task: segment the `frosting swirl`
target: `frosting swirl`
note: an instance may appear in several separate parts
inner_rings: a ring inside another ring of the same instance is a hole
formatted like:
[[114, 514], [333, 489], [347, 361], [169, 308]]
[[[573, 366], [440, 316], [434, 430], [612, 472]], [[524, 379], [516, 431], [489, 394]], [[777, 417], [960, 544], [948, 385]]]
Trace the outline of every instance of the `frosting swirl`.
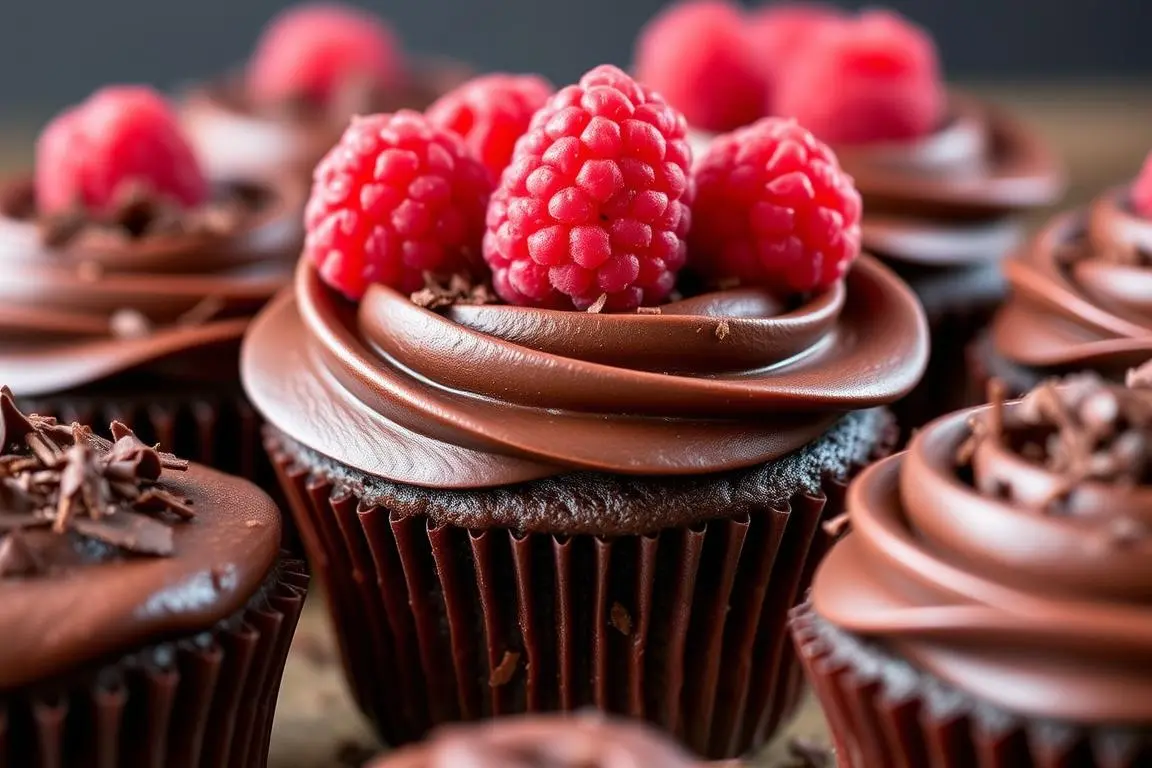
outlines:
[[939, 132], [914, 142], [834, 147], [845, 170], [853, 176], [866, 205], [862, 231], [864, 249], [902, 264], [935, 267], [959, 266], [996, 261], [1021, 242], [1023, 230], [1020, 214], [1055, 201], [1063, 187], [1062, 172], [1053, 154], [1029, 127], [991, 105], [960, 95], [951, 97], [950, 122]]
[[309, 263], [298, 266], [295, 296], [280, 298], [257, 320], [245, 343], [241, 370], [250, 398], [271, 422], [296, 441], [370, 475], [412, 484], [444, 488], [474, 488], [504, 485], [577, 470], [596, 470], [623, 475], [679, 475], [708, 473], [760, 464], [795, 450], [821, 435], [847, 411], [890, 403], [908, 391], [921, 376], [928, 352], [924, 314], [907, 288], [879, 263], [864, 257], [840, 286], [797, 307], [785, 306], [760, 289], [739, 289], [701, 295], [638, 314], [593, 314], [497, 305], [454, 305], [440, 314], [423, 309], [392, 289], [374, 285], [357, 309], [324, 286]]
[[1043, 387], [1019, 403], [960, 412], [935, 422], [914, 438], [907, 452], [872, 466], [850, 488], [848, 506], [853, 533], [836, 545], [816, 575], [811, 598], [816, 612], [837, 627], [879, 642], [962, 691], [1018, 714], [1083, 723], [1119, 724], [1152, 722], [1152, 557], [1152, 492], [1148, 450], [1152, 427], [1152, 390], [1125, 390], [1092, 377]]
[[1004, 269], [1013, 294], [994, 318], [990, 335], [997, 354], [1019, 365], [1056, 370], [1092, 369], [1119, 378], [1128, 367], [1144, 362], [1152, 353], [1152, 222], [1138, 217], [1128, 207], [1125, 189], [1115, 189], [1099, 196], [1087, 209], [1061, 215], [1048, 225], [1016, 258], [1005, 263]]
[[24, 397], [40, 396], [110, 379], [134, 371], [163, 372], [177, 370], [181, 376], [234, 379], [234, 358], [221, 349], [235, 349], [252, 316], [289, 280], [301, 237], [298, 216], [303, 204], [304, 187], [288, 180], [273, 186], [234, 186], [241, 199], [235, 218], [192, 231], [146, 233], [139, 236], [104, 227], [83, 227], [61, 245], [51, 243], [37, 222], [31, 179], [20, 179], [0, 190], [0, 266], [6, 277], [0, 284], [0, 379]]
[[652, 768], [692, 768], [699, 764], [675, 745], [651, 731], [650, 727], [636, 723], [614, 722], [596, 714], [570, 716], [546, 716], [524, 717], [484, 724], [443, 728], [427, 743], [408, 748], [373, 764], [373, 768], [454, 768], [467, 765], [471, 768], [632, 768], [637, 765]]

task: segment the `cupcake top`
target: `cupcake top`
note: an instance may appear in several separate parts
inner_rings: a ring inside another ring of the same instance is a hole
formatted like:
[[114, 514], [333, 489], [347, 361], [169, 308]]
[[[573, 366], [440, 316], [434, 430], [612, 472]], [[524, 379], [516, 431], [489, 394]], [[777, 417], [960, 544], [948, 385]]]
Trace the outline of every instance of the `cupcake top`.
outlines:
[[957, 413], [932, 423], [914, 438], [907, 452], [870, 467], [851, 487], [847, 501], [852, 532], [835, 547], [817, 573], [811, 595], [816, 613], [835, 626], [878, 643], [963, 692], [1017, 714], [1083, 723], [1146, 723], [1152, 720], [1152, 676], [1148, 675], [1152, 637], [1152, 558], [1152, 369], [1145, 368], [1133, 375], [1127, 388], [1088, 373], [1043, 384], [1020, 401]]
[[335, 143], [352, 115], [394, 111], [401, 108], [422, 109], [469, 76], [461, 65], [409, 61], [399, 39], [387, 21], [366, 10], [336, 2], [310, 2], [286, 9], [268, 23], [244, 69], [191, 90], [182, 106], [182, 120], [211, 173], [258, 175], [287, 170], [309, 174], [313, 165]]
[[624, 768], [628, 766], [644, 766], [648, 768], [692, 768], [700, 764], [665, 737], [643, 724], [609, 720], [599, 714], [582, 714], [571, 716], [527, 716], [479, 724], [450, 726], [439, 729], [427, 742], [398, 751], [372, 764], [372, 768], [453, 768], [466, 765], [475, 768]]
[[1147, 169], [1133, 184], [1105, 191], [1085, 208], [1059, 215], [1003, 267], [1013, 293], [994, 319], [991, 328], [993, 346], [999, 355], [1020, 365], [1057, 370], [1092, 369], [1119, 380], [1127, 369], [1152, 356], [1152, 206], [1140, 207], [1140, 190], [1152, 177]]
[[[251, 316], [289, 279], [300, 242], [299, 212], [303, 206], [304, 188], [294, 181], [213, 184], [206, 179], [162, 98], [146, 88], [118, 87], [103, 90], [57, 118], [45, 130], [38, 145], [36, 173], [0, 185], [0, 263], [6, 275], [0, 287], [0, 377], [25, 397], [54, 393], [139, 371], [226, 380], [235, 378], [235, 350]], [[197, 363], [174, 368], [174, 360], [194, 358]]]
[[69, 672], [99, 659], [211, 628], [241, 609], [257, 592], [273, 566], [279, 546], [280, 524], [277, 510], [267, 496], [248, 483], [184, 461], [146, 445], [122, 424], [111, 424], [112, 442], [98, 437], [86, 426], [59, 424], [53, 419], [20, 413], [8, 388], [0, 388], [0, 624], [5, 640], [0, 646], [0, 691]]
[[861, 234], [866, 249], [907, 267], [962, 266], [997, 260], [1021, 241], [1023, 230], [1017, 214], [1054, 202], [1064, 187], [1059, 163], [1038, 134], [1001, 109], [946, 88], [936, 45], [927, 31], [892, 11], [867, 11], [853, 16], [819, 4], [769, 3], [747, 12], [724, 0], [684, 0], [665, 11], [640, 35], [636, 55], [638, 73], [686, 114], [698, 130], [693, 139], [703, 148], [717, 132], [733, 130], [765, 114], [793, 117], [837, 150], [842, 165], [854, 178], [866, 205]]
[[[656, 95], [613, 67], [600, 67], [558, 93], [536, 114], [490, 199], [467, 150], [457, 139], [412, 113], [360, 120], [319, 168], [307, 219], [310, 233], [292, 297], [284, 296], [258, 321], [246, 343], [242, 375], [254, 403], [288, 437], [371, 476], [441, 489], [501, 486], [583, 469], [625, 475], [701, 475], [765, 463], [812, 442], [850, 411], [890, 403], [912, 387], [922, 371], [927, 351], [924, 315], [906, 287], [876, 262], [858, 256], [859, 198], [827, 149], [794, 123], [772, 120], [722, 144], [690, 174], [683, 119]], [[330, 193], [358, 182], [363, 164], [396, 172], [395, 187], [378, 174], [369, 209], [345, 204], [356, 196]], [[716, 233], [697, 244], [686, 234], [691, 219], [694, 229]]]

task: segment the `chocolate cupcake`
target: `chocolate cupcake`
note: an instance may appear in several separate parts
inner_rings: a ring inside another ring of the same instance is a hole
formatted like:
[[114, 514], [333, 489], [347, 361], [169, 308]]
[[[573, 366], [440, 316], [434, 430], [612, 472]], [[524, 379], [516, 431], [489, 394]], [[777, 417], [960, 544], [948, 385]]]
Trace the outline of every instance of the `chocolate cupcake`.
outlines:
[[308, 581], [300, 563], [279, 559], [280, 514], [268, 496], [247, 482], [176, 458], [143, 444], [124, 424], [112, 423], [113, 443], [94, 435], [89, 428], [19, 412], [9, 389], [0, 389], [0, 632], [0, 764], [18, 766], [142, 765], [264, 767], [276, 695]]
[[955, 765], [979, 768], [1148, 765], [1152, 759], [1152, 703], [1147, 672], [1152, 639], [1152, 614], [1149, 610], [1149, 502], [1152, 473], [1152, 391], [1147, 370], [1125, 388], [1088, 373], [1041, 385], [1020, 402], [964, 411], [937, 420], [914, 438], [907, 453], [885, 460], [863, 473], [849, 490], [848, 511], [852, 532], [834, 547], [815, 575], [810, 604], [798, 609], [792, 624], [803, 662], [832, 728], [839, 764], [846, 767]]
[[987, 332], [969, 349], [971, 399], [978, 402], [991, 376], [1003, 380], [1012, 395], [1021, 394], [1053, 375], [1084, 370], [1094, 371], [1111, 381], [1122, 381], [1127, 370], [1152, 356], [1152, 312], [1147, 288], [1152, 280], [1152, 205], [1143, 204], [1138, 192], [1152, 177], [1151, 173], [1134, 183], [1104, 192], [1085, 208], [1059, 215], [1003, 266], [1012, 294], [995, 316]]
[[[966, 403], [965, 349], [987, 322], [1006, 292], [998, 262], [1023, 242], [1026, 215], [1057, 200], [1064, 186], [1062, 168], [1039, 134], [1002, 108], [945, 88], [934, 43], [928, 33], [889, 11], [873, 11], [854, 16], [803, 6], [747, 18], [743, 44], [732, 33], [669, 35], [669, 42], [696, 51], [684, 66], [695, 67], [712, 60], [698, 51], [723, 46], [715, 54], [725, 68], [757, 66], [768, 71], [762, 103], [765, 113], [793, 117], [832, 146], [863, 197], [862, 243], [864, 250], [880, 258], [908, 283], [925, 307], [932, 335], [932, 356], [922, 384], [895, 409], [903, 427], [910, 429]], [[690, 78], [670, 64], [665, 77], [679, 77], [681, 98], [699, 101], [692, 113], [721, 109], [712, 102], [739, 98], [739, 92], [715, 88], [710, 72], [694, 72]], [[637, 55], [651, 49], [667, 56], [667, 45], [649, 38]], [[697, 148], [707, 147], [716, 133], [693, 131]], [[666, 30], [676, 16], [665, 19], [648, 34]], [[731, 51], [742, 44], [751, 48], [742, 59]], [[697, 83], [698, 96], [685, 92], [684, 83]], [[724, 4], [708, 0], [694, 5], [710, 9]], [[702, 27], [681, 10], [682, 23]], [[741, 13], [733, 7], [723, 17]]]
[[370, 764], [370, 768], [451, 768], [466, 765], [476, 768], [531, 768], [536, 765], [551, 768], [607, 768], [624, 765], [651, 768], [695, 768], [702, 765], [658, 732], [638, 724], [609, 720], [600, 715], [585, 713], [573, 716], [541, 716], [504, 719], [485, 724], [448, 726], [437, 730], [426, 743], [403, 749]]
[[310, 180], [313, 167], [338, 140], [352, 115], [394, 111], [401, 108], [422, 109], [471, 76], [468, 68], [453, 62], [406, 60], [396, 35], [384, 20], [367, 11], [335, 3], [308, 3], [286, 10], [269, 23], [244, 69], [190, 89], [182, 103], [182, 122], [210, 174], [246, 178], [289, 172]]
[[288, 282], [301, 244], [304, 187], [293, 180], [214, 184], [204, 179], [160, 97], [142, 88], [108, 88], [53, 122], [39, 141], [36, 173], [0, 184], [0, 259], [6, 275], [0, 287], [0, 379], [13, 387], [28, 410], [82, 423], [126, 422], [148, 444], [159, 442], [197, 461], [276, 486], [260, 449], [258, 419], [245, 400], [237, 379], [240, 338], [255, 312]]
[[[843, 482], [892, 444], [895, 423], [884, 407], [913, 387], [927, 359], [927, 332], [921, 310], [909, 290], [880, 263], [864, 258], [842, 278], [857, 253], [808, 251], [803, 258], [827, 266], [829, 282], [804, 294], [780, 295], [767, 286], [787, 273], [732, 276], [727, 289], [698, 293], [676, 273], [687, 258], [686, 223], [742, 209], [716, 205], [736, 178], [769, 188], [775, 172], [718, 156], [695, 182], [701, 207], [691, 211], [683, 120], [656, 95], [613, 67], [599, 67], [561, 91], [534, 117], [485, 213], [484, 170], [460, 139], [411, 112], [360, 119], [317, 170], [307, 241], [293, 295], [280, 297], [256, 320], [245, 342], [242, 367], [246, 389], [269, 422], [267, 440], [313, 563], [325, 583], [355, 698], [390, 744], [413, 741], [441, 722], [590, 707], [651, 721], [705, 756], [736, 756], [762, 743], [796, 704], [800, 683], [783, 624], [825, 546], [821, 522], [839, 514]], [[773, 143], [793, 142], [825, 204], [847, 211], [836, 246], [852, 244], [860, 205], [827, 150], [792, 123], [759, 126], [741, 141], [771, 156]], [[392, 219], [374, 215], [375, 200], [389, 200], [408, 213], [420, 203], [425, 220], [454, 220], [458, 242], [411, 241]], [[628, 144], [584, 161], [566, 131], [585, 133], [590, 142], [628, 135]], [[417, 252], [426, 270], [455, 273], [453, 280], [408, 294], [420, 274], [406, 259]], [[329, 188], [351, 190], [363, 167], [385, 167], [371, 194], [330, 195]], [[403, 199], [413, 174], [438, 193], [433, 203]], [[543, 204], [532, 190], [562, 182], [564, 173], [578, 179]], [[486, 221], [483, 251], [499, 300], [487, 286], [477, 258]], [[583, 204], [584, 182], [609, 193], [603, 202]], [[610, 250], [597, 269], [585, 268], [598, 242]], [[814, 274], [804, 259], [782, 262], [802, 276]], [[537, 270], [531, 252], [555, 261], [556, 271]], [[793, 211], [805, 222], [818, 215], [801, 201]], [[588, 115], [599, 104], [616, 117]], [[557, 158], [576, 152], [576, 167]]]

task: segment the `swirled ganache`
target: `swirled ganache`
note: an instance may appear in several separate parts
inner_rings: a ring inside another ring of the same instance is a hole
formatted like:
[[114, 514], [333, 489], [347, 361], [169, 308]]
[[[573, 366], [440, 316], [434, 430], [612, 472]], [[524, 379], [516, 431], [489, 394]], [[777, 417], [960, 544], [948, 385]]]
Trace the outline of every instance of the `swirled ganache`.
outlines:
[[1087, 207], [1058, 215], [1003, 267], [1011, 288], [1011, 295], [996, 315], [986, 336], [972, 348], [974, 386], [979, 386], [990, 376], [1002, 378], [1013, 392], [1020, 393], [1045, 377], [1069, 371], [1092, 370], [1114, 381], [1122, 381], [1125, 371], [1152, 356], [1152, 271], [1148, 270], [1152, 251], [1152, 222], [1133, 205], [1133, 184], [1102, 192]]
[[[36, 756], [55, 755], [57, 766], [81, 765], [81, 754], [98, 753], [131, 763], [137, 745], [119, 739], [127, 728], [172, 758], [182, 749], [201, 751], [221, 765], [250, 765], [245, 755], [266, 749], [271, 711], [284, 658], [308, 582], [298, 564], [278, 559], [281, 517], [269, 498], [249, 483], [182, 460], [141, 442], [125, 425], [112, 423], [109, 442], [85, 426], [20, 412], [10, 389], [0, 387], [0, 632], [0, 697], [8, 723], [27, 723], [27, 727], [5, 729], [0, 758], [13, 764], [39, 764]], [[171, 702], [185, 701], [187, 718], [171, 718], [154, 691], [163, 689]], [[237, 717], [241, 695], [260, 716]], [[251, 663], [250, 652], [263, 654], [271, 668]], [[235, 677], [226, 685], [216, 685], [222, 667]]]
[[[884, 460], [862, 474], [849, 491], [850, 534], [836, 545], [816, 573], [809, 604], [794, 615], [794, 629], [806, 666], [831, 722], [841, 759], [849, 766], [889, 764], [927, 765], [924, 750], [952, 724], [949, 759], [969, 755], [971, 766], [1047, 765], [1143, 765], [1152, 755], [1152, 679], [1146, 675], [1152, 627], [1149, 604], [1152, 478], [1152, 368], [1133, 373], [1127, 388], [1086, 373], [1040, 385], [1019, 402], [960, 412], [937, 420], [914, 438], [907, 453]], [[861, 695], [861, 708], [874, 727], [848, 716], [844, 701]]]

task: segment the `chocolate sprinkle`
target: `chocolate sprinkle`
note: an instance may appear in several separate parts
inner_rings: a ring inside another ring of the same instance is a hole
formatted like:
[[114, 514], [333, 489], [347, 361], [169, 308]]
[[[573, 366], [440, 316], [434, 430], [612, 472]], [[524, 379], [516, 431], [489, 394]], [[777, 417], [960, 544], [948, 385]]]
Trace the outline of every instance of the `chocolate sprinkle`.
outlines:
[[0, 389], [0, 578], [41, 574], [53, 570], [61, 538], [74, 536], [106, 545], [111, 551], [131, 555], [167, 556], [173, 554], [173, 523], [195, 516], [189, 502], [158, 484], [164, 469], [184, 471], [189, 464], [144, 443], [125, 425], [115, 421], [111, 426], [114, 443], [98, 437], [87, 427], [77, 424], [63, 425], [50, 418], [21, 413], [9, 388]]

